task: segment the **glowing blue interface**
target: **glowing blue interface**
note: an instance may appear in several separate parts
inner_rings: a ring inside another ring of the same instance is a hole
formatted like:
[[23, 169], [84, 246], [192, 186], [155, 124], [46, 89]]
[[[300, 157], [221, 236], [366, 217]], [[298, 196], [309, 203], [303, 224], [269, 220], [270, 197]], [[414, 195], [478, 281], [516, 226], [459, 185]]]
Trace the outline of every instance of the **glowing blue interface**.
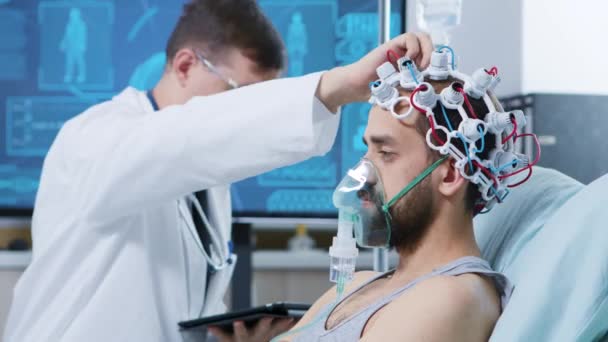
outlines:
[[[0, 209], [25, 209], [33, 207], [44, 157], [62, 124], [94, 104], [108, 99], [129, 85], [144, 90], [152, 88], [161, 76], [165, 61], [164, 49], [168, 38], [181, 12], [183, 0], [0, 0]], [[287, 76], [296, 76], [354, 62], [377, 45], [378, 28], [377, 2], [366, 0], [259, 0], [260, 5], [276, 26], [284, 39], [289, 61]], [[370, 105], [356, 104], [344, 107], [341, 127], [334, 147], [328, 155], [239, 182], [231, 187], [235, 215], [325, 216], [335, 212], [330, 199], [334, 188], [346, 170], [357, 162], [367, 148], [360, 143]], [[402, 0], [392, 0], [391, 36], [396, 36], [402, 29]]]

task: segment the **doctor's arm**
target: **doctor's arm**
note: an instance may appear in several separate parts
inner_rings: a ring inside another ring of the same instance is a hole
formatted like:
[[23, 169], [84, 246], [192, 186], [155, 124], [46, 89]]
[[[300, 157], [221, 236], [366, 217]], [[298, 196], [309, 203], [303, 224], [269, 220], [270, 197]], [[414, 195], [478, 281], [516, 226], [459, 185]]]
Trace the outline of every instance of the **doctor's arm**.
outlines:
[[182, 105], [172, 106], [144, 115], [133, 115], [129, 113], [113, 113], [109, 119], [99, 115], [94, 118], [97, 122], [83, 123], [68, 133], [80, 135], [75, 139], [65, 140], [85, 143], [82, 167], [87, 167], [87, 176], [82, 187], [89, 195], [83, 198], [81, 213], [93, 221], [113, 219], [180, 197], [194, 191], [227, 184], [315, 156], [325, 154], [332, 146], [339, 122], [339, 115], [330, 113], [315, 95], [321, 74], [314, 74], [303, 77], [270, 81], [207, 97], [196, 97]]
[[171, 106], [148, 115], [134, 116], [127, 113], [114, 116], [106, 130], [98, 129], [102, 123], [86, 125], [77, 132], [83, 138], [76, 141], [90, 141], [96, 145], [91, 156], [85, 156], [89, 173], [84, 185], [90, 195], [84, 198], [80, 212], [93, 220], [106, 220], [122, 216], [167, 200], [176, 199], [191, 192], [237, 181], [327, 153], [333, 144], [339, 123], [339, 114], [334, 114], [342, 104], [366, 100], [369, 95], [368, 82], [375, 77], [375, 68], [385, 60], [387, 47], [421, 60], [422, 65], [428, 64], [432, 47], [429, 39], [405, 34], [378, 48], [354, 64], [302, 77], [269, 81], [211, 96], [193, 98], [183, 105]]
[[347, 66], [335, 68], [324, 74], [317, 90], [317, 96], [331, 111], [335, 111], [340, 105], [356, 102], [366, 102], [370, 97], [369, 83], [377, 79], [376, 68], [387, 61], [387, 51], [391, 50], [400, 56], [409, 56], [419, 68], [424, 69], [430, 64], [430, 59], [433, 49], [433, 45], [429, 35], [422, 33], [405, 33], [389, 41], [373, 50], [356, 62]]

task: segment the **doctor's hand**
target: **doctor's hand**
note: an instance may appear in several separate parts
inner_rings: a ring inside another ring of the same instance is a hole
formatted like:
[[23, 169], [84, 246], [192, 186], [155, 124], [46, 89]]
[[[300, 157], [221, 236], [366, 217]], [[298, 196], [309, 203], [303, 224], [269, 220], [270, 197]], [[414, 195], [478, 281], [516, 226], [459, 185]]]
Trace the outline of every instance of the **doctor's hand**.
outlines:
[[368, 100], [370, 95], [369, 83], [377, 79], [376, 69], [387, 60], [387, 51], [392, 50], [400, 57], [404, 55], [410, 57], [421, 70], [428, 67], [433, 49], [433, 45], [430, 36], [425, 33], [405, 33], [387, 42], [373, 50], [356, 62], [343, 67], [337, 67], [323, 74], [316, 93], [317, 97], [334, 113], [339, 106], [354, 102], [364, 102]]
[[233, 324], [234, 334], [229, 334], [216, 327], [210, 327], [209, 330], [216, 338], [217, 336], [219, 342], [267, 342], [276, 336], [290, 329], [295, 323], [294, 319], [275, 318], [275, 319], [266, 317], [259, 320], [259, 321], [253, 328], [247, 328], [243, 322], [234, 322]]

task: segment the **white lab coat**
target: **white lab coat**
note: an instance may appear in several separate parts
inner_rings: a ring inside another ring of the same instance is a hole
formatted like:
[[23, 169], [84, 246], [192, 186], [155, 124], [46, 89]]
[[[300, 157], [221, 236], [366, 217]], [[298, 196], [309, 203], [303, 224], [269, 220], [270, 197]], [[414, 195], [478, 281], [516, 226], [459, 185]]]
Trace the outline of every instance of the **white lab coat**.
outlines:
[[171, 106], [155, 113], [144, 92], [128, 88], [112, 100], [93, 107], [66, 123], [55, 140], [45, 160], [33, 220], [33, 260], [17, 284], [4, 338], [5, 342], [78, 341], [178, 341], [182, 339], [176, 322], [197, 317], [204, 300], [206, 313], [220, 312], [227, 281], [217, 286], [212, 298], [204, 298], [206, 265], [178, 211], [184, 196], [197, 190], [209, 189], [210, 219], [228, 237], [231, 230], [230, 183], [315, 156], [326, 154], [333, 144], [339, 123], [339, 115], [330, 113], [314, 95], [321, 73], [303, 77], [266, 82], [208, 97], [197, 97], [180, 106]]

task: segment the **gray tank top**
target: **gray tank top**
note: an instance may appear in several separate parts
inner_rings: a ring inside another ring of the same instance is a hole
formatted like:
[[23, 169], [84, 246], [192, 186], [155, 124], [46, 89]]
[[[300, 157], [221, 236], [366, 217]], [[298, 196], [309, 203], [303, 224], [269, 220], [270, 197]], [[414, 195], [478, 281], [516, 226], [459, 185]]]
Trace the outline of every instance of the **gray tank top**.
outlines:
[[[329, 330], [325, 329], [327, 316], [320, 320], [309, 328], [296, 335], [292, 341], [317, 341], [321, 342], [336, 341], [347, 342], [359, 340], [366, 324], [371, 316], [383, 307], [398, 297], [404, 292], [419, 283], [432, 277], [440, 275], [456, 276], [469, 273], [473, 273], [483, 275], [492, 278], [501, 298], [501, 310], [504, 310], [513, 290], [513, 286], [503, 274], [493, 271], [487, 261], [477, 257], [467, 256], [456, 260], [436, 269], [432, 272], [416, 279], [404, 286], [396, 290], [387, 296], [380, 299], [366, 308], [354, 314]], [[393, 270], [374, 277], [355, 289], [344, 297], [340, 302], [341, 303], [350, 297], [356, 292], [371, 283], [394, 272]], [[331, 303], [320, 310], [320, 314], [324, 314], [333, 309], [334, 303]]]

